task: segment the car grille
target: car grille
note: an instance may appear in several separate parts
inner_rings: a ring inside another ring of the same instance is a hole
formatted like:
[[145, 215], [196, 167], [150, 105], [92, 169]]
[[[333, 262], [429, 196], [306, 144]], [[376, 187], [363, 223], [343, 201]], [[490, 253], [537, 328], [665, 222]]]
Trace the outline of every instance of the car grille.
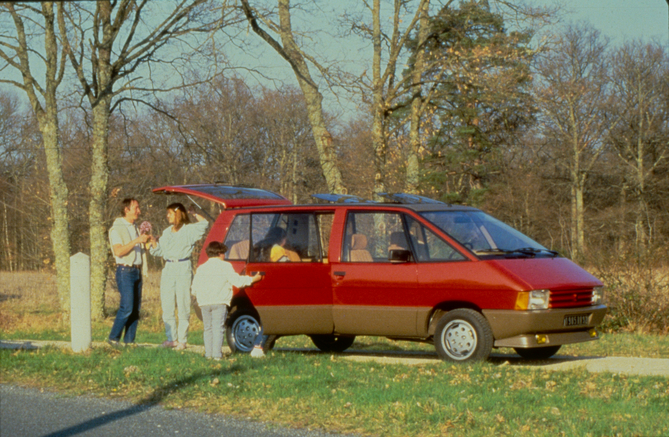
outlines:
[[569, 308], [587, 306], [591, 305], [593, 288], [579, 288], [581, 289], [559, 290], [551, 290], [550, 297], [550, 308]]

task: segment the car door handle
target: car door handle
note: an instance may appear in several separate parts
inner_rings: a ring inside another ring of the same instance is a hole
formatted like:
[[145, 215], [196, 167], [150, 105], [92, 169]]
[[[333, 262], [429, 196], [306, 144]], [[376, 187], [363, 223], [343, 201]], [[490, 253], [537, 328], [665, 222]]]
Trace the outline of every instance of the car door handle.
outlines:
[[345, 271], [337, 271], [333, 272], [334, 274], [334, 276], [343, 277], [347, 274], [346, 273]]
[[251, 276], [256, 276], [254, 275], [259, 274], [261, 276], [265, 276], [265, 272], [263, 271], [252, 271], [251, 274]]

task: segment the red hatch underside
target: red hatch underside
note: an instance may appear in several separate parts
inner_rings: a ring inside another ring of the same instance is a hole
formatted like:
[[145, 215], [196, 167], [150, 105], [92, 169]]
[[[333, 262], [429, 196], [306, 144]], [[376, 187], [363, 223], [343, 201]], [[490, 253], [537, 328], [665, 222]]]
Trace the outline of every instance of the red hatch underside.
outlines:
[[252, 188], [234, 187], [225, 185], [211, 184], [196, 184], [192, 185], [170, 186], [155, 188], [152, 191], [157, 194], [179, 194], [190, 195], [209, 200], [220, 204], [226, 209], [231, 208], [278, 205], [290, 205], [293, 203], [282, 195], [265, 190]]

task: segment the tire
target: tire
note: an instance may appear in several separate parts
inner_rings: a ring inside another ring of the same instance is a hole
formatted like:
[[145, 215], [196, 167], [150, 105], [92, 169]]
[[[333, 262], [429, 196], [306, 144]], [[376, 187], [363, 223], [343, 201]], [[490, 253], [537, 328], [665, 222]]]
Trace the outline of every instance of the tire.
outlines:
[[523, 358], [530, 360], [540, 360], [547, 359], [551, 357], [557, 353], [560, 349], [561, 345], [556, 346], [539, 347], [529, 348], [514, 348], [515, 352]]
[[463, 362], [483, 361], [488, 358], [492, 350], [493, 340], [492, 329], [483, 315], [471, 309], [455, 309], [443, 315], [437, 324], [434, 336], [434, 343], [437, 353], [443, 361]]
[[[229, 316], [226, 325], [226, 341], [232, 353], [250, 353], [253, 348], [255, 339], [260, 331], [261, 327], [257, 313], [251, 309], [239, 309]], [[276, 335], [268, 335], [262, 348], [266, 352], [274, 347], [277, 337]]]
[[320, 350], [324, 352], [342, 352], [349, 348], [355, 342], [355, 336], [339, 336], [327, 334], [322, 334], [318, 335], [311, 335], [310, 337], [315, 346]]
[[257, 314], [253, 310], [247, 309], [239, 309], [229, 316], [226, 328], [226, 340], [233, 354], [234, 353], [250, 353], [253, 348], [254, 341], [261, 328]]

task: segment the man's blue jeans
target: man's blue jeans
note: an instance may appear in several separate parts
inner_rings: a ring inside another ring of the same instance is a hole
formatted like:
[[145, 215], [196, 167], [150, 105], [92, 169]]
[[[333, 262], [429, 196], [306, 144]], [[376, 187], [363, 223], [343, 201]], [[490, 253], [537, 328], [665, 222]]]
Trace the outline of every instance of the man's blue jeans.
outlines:
[[119, 341], [125, 329], [124, 341], [126, 344], [134, 342], [140, 313], [142, 289], [142, 279], [141, 268], [133, 267], [129, 267], [118, 265], [116, 271], [116, 279], [118, 290], [120, 294], [120, 305], [113, 325], [108, 340]]

